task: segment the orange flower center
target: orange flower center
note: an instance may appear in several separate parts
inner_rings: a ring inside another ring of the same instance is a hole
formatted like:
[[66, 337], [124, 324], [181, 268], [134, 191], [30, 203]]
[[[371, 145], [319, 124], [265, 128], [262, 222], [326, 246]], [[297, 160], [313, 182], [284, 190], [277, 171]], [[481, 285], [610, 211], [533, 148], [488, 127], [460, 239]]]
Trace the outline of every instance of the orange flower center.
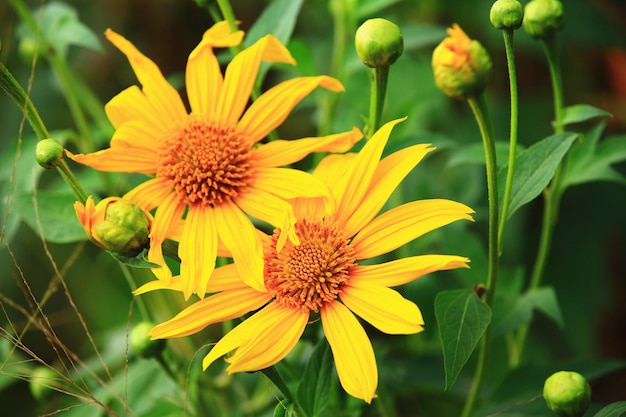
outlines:
[[271, 295], [275, 297], [276, 301], [284, 305], [317, 312], [324, 303], [334, 301], [340, 293], [342, 285], [349, 280], [351, 268], [356, 265], [354, 251], [349, 245], [349, 241], [335, 223], [328, 224], [317, 221], [313, 222], [302, 220], [296, 223], [295, 230], [300, 240], [300, 245], [295, 245], [288, 240], [284, 248], [277, 254], [276, 247], [279, 234], [274, 233], [265, 261], [265, 285]]
[[156, 175], [167, 180], [183, 202], [190, 206], [199, 204], [216, 206], [235, 196], [245, 188], [251, 175], [250, 162], [250, 148], [244, 135], [233, 126], [224, 126], [197, 116], [190, 116], [167, 133], [159, 150], [159, 160]]

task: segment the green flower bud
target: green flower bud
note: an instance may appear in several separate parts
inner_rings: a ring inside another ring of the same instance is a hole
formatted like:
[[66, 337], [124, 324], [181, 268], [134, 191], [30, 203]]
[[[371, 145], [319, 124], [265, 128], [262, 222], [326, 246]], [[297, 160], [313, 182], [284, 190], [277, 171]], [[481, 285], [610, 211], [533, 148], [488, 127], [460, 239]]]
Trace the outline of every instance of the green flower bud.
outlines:
[[549, 409], [557, 415], [561, 417], [581, 417], [589, 407], [591, 396], [591, 390], [590, 386], [585, 378], [577, 372], [559, 371], [547, 378], [544, 384], [543, 395]]
[[433, 51], [432, 61], [435, 83], [439, 89], [452, 98], [464, 99], [480, 96], [486, 87], [492, 71], [492, 61], [487, 51], [478, 41], [470, 39], [457, 24], [447, 30], [449, 37], [445, 38]]
[[355, 37], [355, 47], [358, 55], [365, 65], [374, 68], [388, 66], [392, 64], [399, 58], [403, 51], [403, 38], [399, 27], [395, 24], [385, 19], [379, 18], [374, 18], [366, 21], [357, 29]]
[[547, 39], [553, 36], [558, 31], [564, 27], [565, 23], [565, 16], [562, 3], [558, 0], [531, 0], [525, 7], [524, 14], [523, 27], [526, 32], [533, 37], [539, 39]]
[[32, 395], [36, 400], [41, 402], [47, 400], [55, 391], [54, 387], [59, 379], [59, 375], [51, 369], [45, 366], [37, 366], [32, 372], [29, 379], [29, 389]]
[[109, 197], [95, 205], [91, 195], [84, 206], [81, 202], [75, 203], [74, 207], [78, 218], [83, 226], [88, 237], [96, 244], [105, 249], [118, 254], [131, 257], [137, 255], [144, 249], [149, 247], [149, 235], [152, 222], [152, 216], [138, 206], [128, 201], [118, 197]]
[[56, 167], [60, 165], [64, 155], [64, 149], [63, 145], [54, 139], [49, 138], [39, 141], [36, 146], [35, 155], [37, 163], [44, 168], [48, 169]]
[[158, 357], [165, 347], [166, 340], [162, 339], [152, 340], [148, 333], [154, 327], [154, 323], [145, 321], [136, 325], [131, 331], [129, 343], [134, 352], [138, 354], [140, 357], [147, 358]]
[[38, 55], [41, 48], [39, 42], [34, 38], [29, 36], [21, 39], [18, 46], [18, 54], [24, 63], [31, 64], [35, 56]]
[[497, 0], [492, 6], [490, 10], [490, 20], [493, 26], [497, 29], [518, 29], [522, 24], [524, 16], [524, 12], [522, 4], [517, 0]]

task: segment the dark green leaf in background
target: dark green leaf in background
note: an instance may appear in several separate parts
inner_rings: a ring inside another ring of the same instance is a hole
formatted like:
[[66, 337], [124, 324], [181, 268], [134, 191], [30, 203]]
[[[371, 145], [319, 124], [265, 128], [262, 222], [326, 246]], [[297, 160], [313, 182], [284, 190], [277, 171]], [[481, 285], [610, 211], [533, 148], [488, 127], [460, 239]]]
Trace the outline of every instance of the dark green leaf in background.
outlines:
[[472, 289], [441, 291], [435, 299], [435, 314], [437, 319], [444, 356], [445, 378], [446, 382], [445, 386], [446, 390], [452, 386], [480, 340], [491, 320], [491, 308], [481, 300]]
[[[535, 198], [545, 189], [554, 175], [559, 164], [578, 135], [573, 133], [560, 133], [548, 137], [534, 144], [516, 158], [516, 164], [511, 193], [511, 199], [508, 216], [512, 216], [515, 211]], [[506, 174], [506, 168], [499, 171], [499, 188], [502, 193], [504, 189]]]
[[333, 359], [326, 339], [321, 339], [318, 343], [310, 358], [301, 381], [297, 390], [297, 398], [300, 405], [307, 416], [312, 417], [322, 416], [325, 408], [328, 402], [333, 368]]
[[626, 412], [626, 401], [620, 401], [611, 404], [603, 408], [594, 415], [594, 417], [618, 417], [623, 416]]
[[612, 117], [611, 113], [587, 104], [579, 104], [566, 107], [563, 112], [563, 125], [578, 123], [590, 120], [594, 118], [603, 117]]
[[528, 323], [532, 319], [533, 311], [538, 310], [542, 312], [556, 323], [559, 327], [563, 327], [563, 319], [555, 291], [552, 287], [542, 287], [527, 292], [516, 300], [508, 312], [504, 312], [498, 315], [499, 319], [494, 320], [494, 336], [500, 335], [515, 330]]

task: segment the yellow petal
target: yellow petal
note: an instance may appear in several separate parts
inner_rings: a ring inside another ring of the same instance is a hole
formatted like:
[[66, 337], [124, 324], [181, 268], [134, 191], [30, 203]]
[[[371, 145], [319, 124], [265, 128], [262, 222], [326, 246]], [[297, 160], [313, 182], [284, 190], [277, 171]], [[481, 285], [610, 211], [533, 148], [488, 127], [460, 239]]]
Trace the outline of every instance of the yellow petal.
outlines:
[[248, 287], [239, 290], [222, 292], [198, 301], [183, 310], [173, 318], [154, 327], [148, 334], [154, 338], [168, 338], [185, 336], [193, 334], [212, 324], [240, 317], [251, 311], [258, 309], [270, 300], [271, 296], [266, 293], [260, 293]]
[[105, 35], [121, 52], [125, 54], [139, 81], [142, 85], [142, 90], [148, 100], [152, 105], [157, 114], [167, 125], [172, 126], [179, 120], [186, 116], [186, 111], [183, 103], [178, 93], [167, 81], [156, 64], [144, 55], [130, 42], [122, 36], [107, 28]]
[[125, 194], [123, 198], [128, 200], [139, 206], [145, 210], [150, 211], [160, 205], [164, 199], [168, 198], [172, 192], [170, 187], [165, 179], [156, 177], [148, 180], [140, 184]]
[[349, 309], [381, 331], [390, 334], [412, 334], [422, 331], [424, 322], [419, 308], [412, 302], [404, 298], [395, 290], [361, 280], [349, 283], [341, 295], [341, 300]]
[[355, 250], [355, 256], [359, 259], [366, 259], [386, 253], [399, 247], [406, 243], [415, 239], [426, 233], [461, 219], [473, 220], [469, 213], [474, 213], [470, 208], [460, 203], [448, 200], [434, 199], [410, 202], [391, 209], [379, 216], [362, 229], [353, 239], [351, 245]]
[[148, 154], [144, 153], [144, 148], [131, 145], [127, 143], [123, 145], [109, 148], [92, 153], [86, 154], [74, 154], [66, 150], [67, 156], [76, 162], [93, 168], [100, 171], [113, 172], [120, 172], [152, 174], [156, 172], [155, 155], [155, 151]]
[[169, 282], [172, 276], [172, 273], [165, 263], [162, 251], [162, 244], [167, 235], [171, 222], [182, 217], [185, 208], [184, 204], [180, 203], [178, 197], [172, 193], [163, 200], [155, 213], [154, 220], [150, 234], [150, 248], [148, 252], [148, 260], [163, 266], [160, 268], [153, 268], [152, 271], [158, 278]]
[[219, 237], [232, 254], [234, 262], [243, 280], [254, 289], [261, 292], [265, 291], [263, 276], [264, 261], [261, 241], [250, 219], [234, 204], [223, 204], [214, 207], [215, 213], [215, 220], [217, 225]]
[[255, 166], [264, 167], [275, 167], [287, 165], [299, 161], [311, 153], [316, 152], [345, 152], [351, 149], [353, 145], [363, 137], [362, 133], [359, 129], [355, 128], [351, 131], [320, 137], [315, 137], [303, 138], [295, 140], [276, 140], [260, 146], [254, 150], [254, 154]]
[[330, 345], [334, 358], [335, 364], [341, 385], [347, 393], [357, 398], [361, 398], [368, 403], [374, 398], [378, 380], [377, 366], [372, 346], [365, 331], [354, 315], [342, 304], [338, 302], [326, 303], [321, 310], [321, 319], [325, 335]]
[[318, 76], [316, 77], [298, 77], [283, 82], [266, 91], [253, 103], [242, 117], [238, 125], [239, 128], [247, 132], [248, 139], [255, 143], [262, 139], [271, 131], [280, 126], [297, 104], [317, 87], [321, 86], [335, 92], [344, 91], [343, 87], [339, 81], [333, 78], [326, 76]]
[[368, 191], [364, 197], [361, 204], [347, 221], [344, 229], [347, 236], [353, 236], [374, 218], [380, 211], [392, 193], [409, 172], [417, 165], [426, 154], [435, 149], [429, 148], [427, 144], [421, 144], [402, 149], [392, 154], [382, 160], [378, 165], [373, 177]]
[[223, 86], [216, 113], [218, 119], [229, 125], [233, 125], [237, 122], [249, 100], [251, 91], [256, 79], [261, 61], [290, 63], [295, 64], [295, 62], [286, 48], [272, 35], [266, 35], [251, 46], [236, 55], [226, 69]]
[[275, 227], [280, 228], [282, 232], [277, 243], [277, 249], [280, 251], [284, 245], [288, 236], [295, 244], [300, 242], [295, 234], [294, 227], [296, 220], [291, 205], [284, 200], [268, 192], [257, 189], [253, 187], [248, 187], [247, 191], [236, 197], [236, 204], [245, 212], [249, 215], [259, 220], [266, 222]]
[[314, 171], [313, 175], [327, 185], [329, 191], [332, 196], [335, 203], [342, 200], [344, 191], [348, 183], [349, 173], [357, 155], [356, 153], [349, 153], [345, 154], [332, 154], [325, 157], [319, 162]]
[[157, 131], [162, 132], [166, 131], [169, 127], [166, 123], [167, 119], [160, 119], [158, 113], [137, 86], [131, 86], [121, 92], [112, 98], [105, 106], [105, 111], [109, 119], [115, 128], [119, 128], [125, 123], [131, 121], [141, 121], [152, 127]]
[[225, 360], [231, 364], [227, 369], [228, 373], [252, 371], [266, 368], [275, 364], [284, 358], [294, 347], [303, 333], [309, 318], [309, 313], [299, 309], [285, 308], [274, 303], [271, 308], [264, 309], [264, 317], [257, 317], [256, 321], [263, 319], [263, 324], [256, 327], [254, 331], [250, 331], [234, 354]]
[[464, 257], [449, 255], [422, 255], [398, 259], [385, 263], [374, 265], [358, 265], [352, 269], [350, 282], [368, 282], [387, 287], [391, 287], [401, 285], [414, 280], [432, 272], [460, 268], [468, 268], [469, 259]]
[[141, 295], [151, 291], [160, 290], [169, 290], [183, 292], [183, 287], [182, 282], [179, 276], [174, 276], [167, 282], [158, 279], [150, 281], [140, 286], [140, 287], [133, 291], [133, 295]]
[[207, 42], [214, 47], [227, 47], [236, 46], [240, 44], [244, 36], [244, 31], [238, 30], [233, 32], [228, 21], [224, 20], [216, 23], [203, 34], [202, 40]]
[[398, 119], [387, 123], [380, 128], [368, 141], [357, 155], [346, 174], [346, 186], [338, 203], [337, 213], [340, 217], [339, 219], [345, 222], [351, 217], [356, 209], [361, 205], [363, 197], [365, 196], [375, 171], [379, 162], [384, 148], [393, 127], [405, 119]]
[[213, 272], [217, 255], [217, 228], [213, 208], [199, 206], [189, 207], [178, 251], [181, 260], [180, 271], [181, 279], [183, 283], [185, 301], [189, 298], [195, 292], [200, 298], [204, 297], [207, 284]]

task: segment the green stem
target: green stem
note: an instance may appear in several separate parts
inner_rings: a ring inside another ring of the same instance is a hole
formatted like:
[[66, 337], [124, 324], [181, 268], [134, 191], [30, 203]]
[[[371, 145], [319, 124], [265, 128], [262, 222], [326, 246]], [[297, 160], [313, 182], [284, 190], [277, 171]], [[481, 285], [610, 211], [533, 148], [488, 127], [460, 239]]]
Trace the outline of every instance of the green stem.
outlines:
[[[119, 262], [118, 263], [127, 282], [131, 291], [134, 292], [137, 288], [135, 281], [131, 272], [128, 266]], [[134, 300], [138, 307], [140, 315], [141, 315], [142, 319], [148, 321], [152, 321], [147, 308], [142, 297], [134, 297]]]
[[[561, 184], [563, 172], [563, 161], [557, 168], [555, 175], [550, 185], [544, 192], [544, 209], [542, 219], [542, 226], [539, 246], [528, 289], [530, 291], [537, 289], [541, 284], [550, 250], [554, 226], [557, 220], [562, 193]], [[555, 120], [554, 121], [554, 133], [560, 133], [564, 132], [563, 118], [564, 104], [561, 71], [556, 48], [556, 38], [552, 37], [541, 42], [548, 62], [552, 85]], [[510, 365], [515, 367], [520, 364], [531, 323], [527, 323], [517, 332], [517, 347], [510, 359]]]
[[[482, 137], [486, 160], [489, 216], [488, 269], [485, 297], [485, 303], [492, 308], [496, 288], [499, 256], [498, 232], [499, 211], [498, 204], [497, 171], [494, 136], [484, 96], [477, 98], [469, 98], [468, 102], [473, 112], [479, 127]], [[490, 347], [492, 328], [489, 324], [481, 340], [477, 365], [469, 395], [462, 412], [462, 417], [469, 417], [472, 413], [479, 396], [485, 373]]]
[[508, 219], [508, 212], [510, 204], [512, 185], [515, 168], [516, 150], [518, 131], [518, 92], [513, 42], [514, 30], [506, 27], [503, 31], [503, 35], [508, 67], [510, 91], [510, 98], [511, 102], [510, 107], [510, 138], [508, 167], [502, 206], [498, 235], [499, 246], [498, 251], [500, 254], [502, 250], [502, 244], [505, 227]]
[[372, 81], [370, 103], [369, 120], [366, 135], [369, 138], [377, 131], [380, 126], [383, 107], [385, 99], [389, 70], [389, 66], [381, 66], [372, 69]]

